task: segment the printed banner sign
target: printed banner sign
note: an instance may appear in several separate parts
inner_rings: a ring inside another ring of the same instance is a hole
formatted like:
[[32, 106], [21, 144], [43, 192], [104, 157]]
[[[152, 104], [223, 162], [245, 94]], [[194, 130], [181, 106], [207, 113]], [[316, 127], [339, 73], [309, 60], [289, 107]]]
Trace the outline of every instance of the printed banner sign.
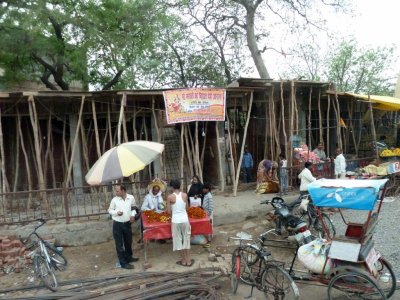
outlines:
[[166, 110], [167, 123], [170, 124], [181, 123], [195, 121], [225, 121], [225, 89], [180, 89], [178, 90], [170, 90], [163, 92], [164, 99]]

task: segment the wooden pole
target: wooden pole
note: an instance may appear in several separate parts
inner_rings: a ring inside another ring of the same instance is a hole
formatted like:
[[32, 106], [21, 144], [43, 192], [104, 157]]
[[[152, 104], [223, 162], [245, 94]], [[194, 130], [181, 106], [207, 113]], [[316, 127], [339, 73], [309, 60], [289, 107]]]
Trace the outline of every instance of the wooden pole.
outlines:
[[[25, 163], [25, 167], [27, 176], [28, 184], [28, 189], [30, 192], [33, 188], [32, 186], [32, 182], [31, 169], [29, 163], [29, 159], [25, 145], [25, 141], [21, 127], [21, 120], [20, 116], [19, 109], [17, 109], [17, 123], [20, 141], [21, 143], [21, 148], [24, 155]], [[32, 195], [33, 194], [29, 193], [29, 199], [28, 197], [27, 207], [29, 208], [31, 207]]]
[[91, 101], [92, 107], [92, 115], [94, 123], [95, 137], [96, 145], [97, 157], [100, 158], [101, 156], [100, 142], [99, 135], [97, 119], [96, 110], [96, 106], [94, 101], [93, 100]]
[[5, 161], [6, 161], [4, 149], [3, 131], [2, 128], [2, 120], [1, 107], [0, 110], [0, 145], [1, 163], [1, 168], [2, 188], [2, 193], [5, 193], [9, 191], [9, 186], [6, 175]]
[[328, 157], [330, 157], [330, 94], [328, 94], [327, 102], [327, 113], [326, 117], [327, 127], [327, 146], [326, 148]]
[[223, 163], [221, 150], [220, 143], [220, 137], [219, 133], [218, 122], [215, 122], [216, 134], [217, 145], [218, 157], [218, 169], [220, 181], [220, 191], [223, 192], [225, 188], [225, 178], [223, 168], [224, 164]]
[[[38, 127], [39, 126], [38, 121], [34, 99], [32, 95], [28, 97], [29, 108], [30, 118], [33, 130], [34, 138], [35, 154], [37, 163], [38, 171], [38, 177], [39, 187], [40, 191], [45, 189], [44, 176], [43, 172], [41, 154], [40, 139]], [[43, 200], [45, 200], [45, 205], [47, 209], [48, 207], [47, 198]]]
[[337, 117], [337, 121], [338, 125], [337, 128], [337, 132], [339, 140], [339, 146], [343, 151], [343, 145], [341, 133], [340, 116], [340, 107], [338, 99], [337, 91], [335, 89], [335, 100], [337, 108], [336, 111]]
[[122, 96], [120, 110], [119, 119], [117, 129], [117, 145], [120, 145], [121, 143], [121, 128], [123, 117], [124, 112], [124, 108], [126, 105], [126, 96], [125, 92]]
[[233, 196], [236, 196], [237, 194], [237, 190], [239, 179], [241, 165], [243, 157], [243, 152], [244, 150], [247, 133], [250, 117], [252, 108], [253, 98], [253, 92], [251, 92], [250, 96], [250, 100], [247, 117], [245, 126], [244, 130], [243, 139], [242, 146], [241, 144], [240, 156], [237, 167], [236, 173], [236, 177], [233, 190]]
[[231, 172], [230, 177], [232, 184], [234, 184], [234, 178], [236, 177], [235, 174], [235, 170], [233, 158], [232, 141], [230, 129], [230, 124], [229, 115], [227, 112], [226, 117], [227, 115], [228, 131], [229, 146], [230, 164], [230, 168]]
[[[154, 125], [156, 130], [157, 136], [157, 142], [160, 143], [161, 143], [161, 135], [160, 128], [158, 122], [158, 120], [155, 109], [155, 98], [153, 95], [152, 100], [152, 112], [154, 121]], [[166, 174], [165, 173], [163, 159], [163, 155], [162, 153], [159, 157], [160, 163], [160, 170], [164, 173], [161, 175], [165, 177]]]
[[19, 120], [17, 117], [15, 126], [16, 130], [16, 156], [15, 171], [14, 175], [13, 192], [16, 192], [19, 178], [20, 160], [19, 158], [20, 154], [20, 133], [18, 129], [18, 124]]
[[183, 183], [184, 173], [184, 162], [185, 152], [184, 137], [185, 125], [181, 123], [180, 143], [180, 173], [181, 183]]
[[66, 187], [68, 187], [72, 170], [73, 162], [77, 140], [79, 137], [79, 133], [82, 116], [85, 99], [85, 96], [82, 96], [81, 103], [77, 126], [74, 139], [72, 146], [72, 149], [71, 156], [68, 168], [66, 182]]
[[[368, 99], [369, 109], [371, 116], [371, 127], [372, 137], [375, 144], [376, 146], [376, 133], [374, 121], [373, 111], [371, 99], [370, 97], [370, 93], [368, 91]], [[379, 154], [377, 150], [375, 152], [375, 157], [378, 162], [379, 159]]]
[[321, 103], [321, 90], [319, 87], [318, 92], [318, 105], [319, 123], [319, 143], [323, 143], [324, 145], [323, 134], [323, 125], [322, 120]]
[[288, 155], [288, 143], [286, 131], [285, 112], [285, 106], [283, 92], [283, 81], [281, 81], [280, 84], [280, 88], [281, 106], [281, 111], [282, 129], [284, 140], [285, 156], [287, 159]]

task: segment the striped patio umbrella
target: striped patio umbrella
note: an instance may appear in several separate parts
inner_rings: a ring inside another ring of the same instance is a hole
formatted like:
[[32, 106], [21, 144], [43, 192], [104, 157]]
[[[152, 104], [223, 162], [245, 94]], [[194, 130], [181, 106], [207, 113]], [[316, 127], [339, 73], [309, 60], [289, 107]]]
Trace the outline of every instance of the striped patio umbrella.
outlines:
[[97, 185], [109, 182], [129, 176], [143, 169], [147, 165], [154, 161], [164, 150], [164, 145], [156, 142], [140, 141], [134, 141], [121, 144], [109, 150], [102, 155], [91, 168], [85, 177], [88, 184], [93, 185]]

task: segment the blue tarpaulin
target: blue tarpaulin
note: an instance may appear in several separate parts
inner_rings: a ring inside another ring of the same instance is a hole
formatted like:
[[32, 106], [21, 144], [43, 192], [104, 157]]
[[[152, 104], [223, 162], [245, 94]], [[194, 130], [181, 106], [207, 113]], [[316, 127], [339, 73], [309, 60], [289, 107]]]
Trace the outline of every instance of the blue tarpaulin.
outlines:
[[309, 184], [308, 186], [308, 190], [315, 205], [322, 207], [344, 208], [360, 210], [372, 210], [379, 196], [379, 192], [389, 179], [371, 180], [347, 180], [321, 179]]

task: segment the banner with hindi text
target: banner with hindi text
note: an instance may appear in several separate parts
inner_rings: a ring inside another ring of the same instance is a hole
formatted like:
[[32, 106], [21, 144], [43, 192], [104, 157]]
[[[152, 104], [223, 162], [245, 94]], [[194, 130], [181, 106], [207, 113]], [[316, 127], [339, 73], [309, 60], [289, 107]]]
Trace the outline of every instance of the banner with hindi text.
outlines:
[[170, 124], [181, 123], [195, 121], [225, 121], [225, 89], [194, 89], [181, 89], [164, 91], [163, 93], [166, 111], [167, 123]]

